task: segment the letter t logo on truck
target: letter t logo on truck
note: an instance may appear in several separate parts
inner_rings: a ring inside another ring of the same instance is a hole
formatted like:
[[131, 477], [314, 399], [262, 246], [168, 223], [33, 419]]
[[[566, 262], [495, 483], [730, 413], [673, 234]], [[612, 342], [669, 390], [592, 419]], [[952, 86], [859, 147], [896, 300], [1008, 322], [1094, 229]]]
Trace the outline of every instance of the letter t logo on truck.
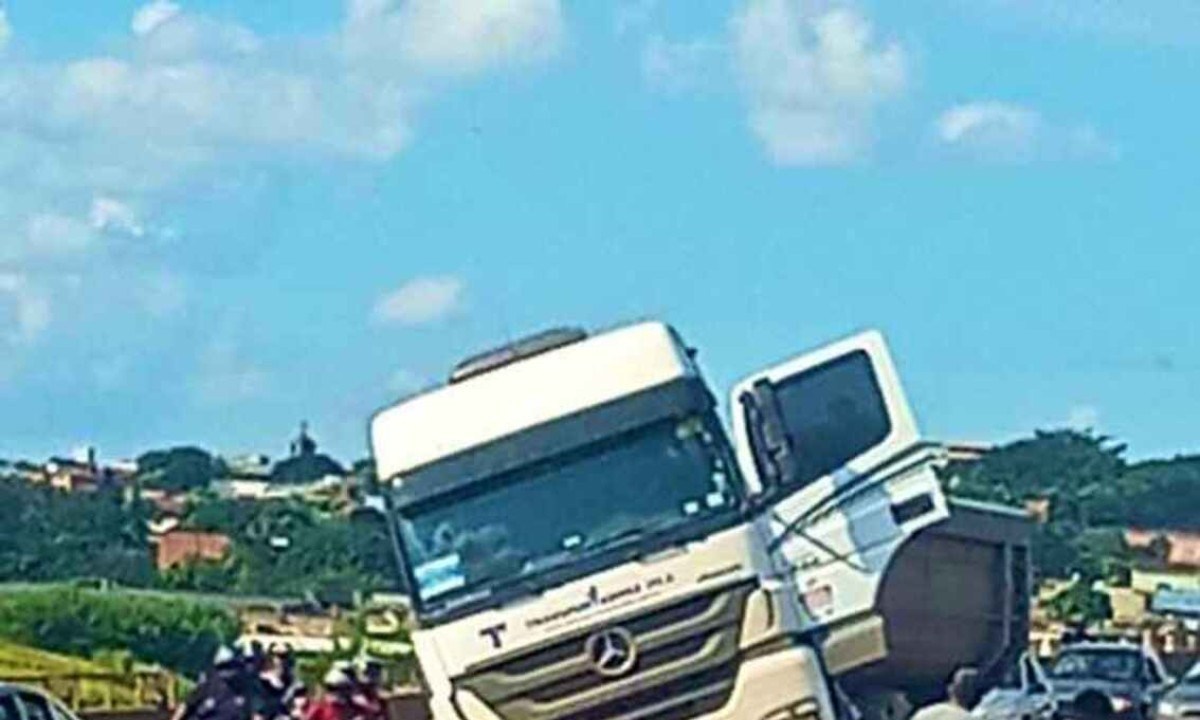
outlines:
[[493, 649], [499, 649], [502, 645], [501, 634], [506, 631], [507, 627], [505, 623], [501, 623], [496, 625], [481, 629], [479, 633], [480, 637], [486, 637], [491, 640]]

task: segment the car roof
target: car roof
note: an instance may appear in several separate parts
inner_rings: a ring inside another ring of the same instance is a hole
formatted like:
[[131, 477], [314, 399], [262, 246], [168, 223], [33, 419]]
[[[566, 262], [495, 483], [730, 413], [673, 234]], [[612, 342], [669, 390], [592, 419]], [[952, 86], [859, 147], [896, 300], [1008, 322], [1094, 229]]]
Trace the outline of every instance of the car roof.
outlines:
[[1102, 651], [1124, 651], [1145, 654], [1147, 650], [1143, 647], [1132, 643], [1117, 641], [1088, 641], [1064, 645], [1059, 652], [1064, 653], [1081, 650]]

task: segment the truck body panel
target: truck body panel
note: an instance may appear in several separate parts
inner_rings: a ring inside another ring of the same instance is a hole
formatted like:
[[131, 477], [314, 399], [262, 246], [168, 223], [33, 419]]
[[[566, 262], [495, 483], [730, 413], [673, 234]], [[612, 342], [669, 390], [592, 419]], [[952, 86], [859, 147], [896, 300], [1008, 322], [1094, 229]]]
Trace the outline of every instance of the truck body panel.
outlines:
[[949, 675], [958, 667], [969, 666], [979, 669], [984, 685], [990, 685], [1014, 665], [1028, 648], [1031, 587], [1030, 545], [1033, 521], [1022, 512], [1001, 506], [951, 499], [949, 519], [917, 534], [897, 552], [879, 590], [878, 611], [885, 620], [887, 658], [847, 673], [838, 679], [852, 696], [861, 697], [880, 692], [903, 692], [913, 704], [919, 705], [942, 697]]

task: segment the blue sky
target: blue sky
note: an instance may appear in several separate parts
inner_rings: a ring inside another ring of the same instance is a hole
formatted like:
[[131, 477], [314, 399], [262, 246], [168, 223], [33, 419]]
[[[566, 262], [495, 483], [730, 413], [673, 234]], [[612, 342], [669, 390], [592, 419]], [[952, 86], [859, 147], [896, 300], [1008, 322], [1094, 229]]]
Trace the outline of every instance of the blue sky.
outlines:
[[554, 0], [366, 0], [286, 3], [9, 0], [0, 36], [0, 353], [0, 456], [44, 457], [91, 442], [110, 459], [173, 443], [197, 443], [221, 452], [280, 452], [303, 417], [326, 447], [347, 460], [364, 454], [367, 415], [405, 392], [438, 379], [460, 355], [557, 323], [601, 327], [648, 316], [671, 320], [695, 345], [719, 393], [742, 374], [866, 326], [886, 331], [923, 429], [935, 438], [1000, 441], [1052, 426], [1091, 427], [1129, 442], [1133, 457], [1200, 451], [1200, 338], [1196, 276], [1200, 261], [1200, 91], [1200, 7], [1189, 0], [858, 0], [781, 0], [570, 2]]

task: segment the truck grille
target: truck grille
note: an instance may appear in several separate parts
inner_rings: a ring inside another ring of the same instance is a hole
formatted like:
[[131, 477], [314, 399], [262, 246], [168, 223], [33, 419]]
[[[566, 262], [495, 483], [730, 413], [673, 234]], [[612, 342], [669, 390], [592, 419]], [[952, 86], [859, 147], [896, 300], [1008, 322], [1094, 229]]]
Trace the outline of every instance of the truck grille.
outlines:
[[[753, 584], [741, 584], [693, 596], [665, 607], [588, 628], [547, 645], [474, 666], [454, 684], [475, 694], [505, 720], [682, 720], [723, 707], [732, 692], [737, 670], [738, 644], [746, 599], [754, 588]], [[589, 639], [599, 632], [612, 629], [623, 630], [636, 646], [636, 663], [620, 677], [608, 677], [597, 670], [590, 655]]]

